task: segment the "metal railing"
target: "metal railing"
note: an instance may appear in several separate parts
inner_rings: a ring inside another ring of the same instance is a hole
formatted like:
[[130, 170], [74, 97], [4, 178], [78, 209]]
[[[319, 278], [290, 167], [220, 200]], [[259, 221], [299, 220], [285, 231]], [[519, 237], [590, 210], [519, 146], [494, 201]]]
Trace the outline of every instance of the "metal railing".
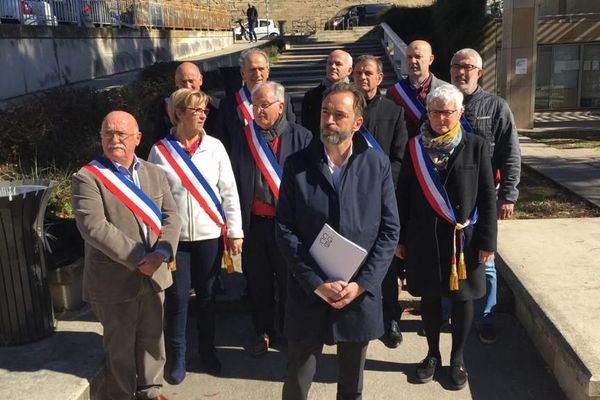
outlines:
[[199, 4], [197, 0], [3, 0], [0, 4], [0, 17], [3, 23], [11, 22], [32, 25], [44, 25], [73, 24], [87, 26], [125, 26], [134, 28], [143, 27], [178, 29], [218, 30], [230, 30], [230, 16], [228, 11], [222, 7]]
[[398, 80], [408, 73], [407, 72], [405, 63], [406, 49], [407, 45], [392, 29], [387, 23], [380, 23], [383, 30], [383, 34], [382, 43], [385, 49], [389, 59], [396, 73]]

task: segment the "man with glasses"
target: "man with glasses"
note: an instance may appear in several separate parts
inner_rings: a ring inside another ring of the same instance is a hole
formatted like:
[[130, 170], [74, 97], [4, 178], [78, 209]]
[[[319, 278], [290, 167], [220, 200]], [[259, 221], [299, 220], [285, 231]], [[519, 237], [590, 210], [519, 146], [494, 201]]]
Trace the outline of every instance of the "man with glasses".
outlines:
[[[488, 142], [497, 189], [497, 219], [508, 219], [513, 216], [514, 208], [519, 193], [517, 187], [520, 180], [521, 161], [518, 135], [513, 115], [507, 103], [500, 97], [484, 91], [478, 84], [478, 80], [483, 76], [482, 59], [478, 52], [469, 48], [465, 48], [456, 52], [451, 61], [450, 71], [452, 84], [458, 88], [464, 95], [464, 118], [461, 122], [464, 129], [484, 138]], [[497, 339], [494, 323], [497, 289], [497, 280], [495, 264], [493, 260], [486, 263], [486, 279], [487, 291], [486, 296], [476, 302], [475, 309], [475, 317], [478, 321], [479, 339], [486, 344], [493, 344]]]
[[[364, 95], [366, 102], [363, 125], [359, 132], [363, 134], [371, 134], [383, 151], [389, 158], [391, 164], [393, 185], [396, 186], [407, 140], [407, 135], [403, 109], [390, 100], [382, 96], [379, 92], [379, 86], [383, 79], [383, 70], [382, 61], [377, 57], [370, 55], [362, 55], [357, 60], [353, 69], [353, 83]], [[402, 341], [402, 336], [399, 325], [402, 311], [398, 301], [399, 290], [398, 279], [398, 258], [393, 259], [382, 285], [383, 307], [383, 312], [385, 331], [382, 341], [389, 348], [397, 348]]]
[[[257, 337], [255, 343], [250, 349], [251, 355], [257, 357], [265, 354], [276, 335], [282, 332], [286, 282], [287, 276], [284, 261], [274, 240], [275, 220], [275, 209], [279, 194], [279, 184], [284, 163], [289, 155], [306, 147], [312, 139], [311, 133], [303, 127], [288, 120], [285, 111], [285, 92], [283, 86], [278, 83], [270, 81], [262, 81], [253, 86], [251, 107], [254, 119], [235, 136], [231, 138], [231, 150], [230, 155], [239, 193], [242, 218], [242, 228], [246, 238], [243, 245], [242, 260], [251, 303], [253, 322]], [[273, 291], [276, 283], [277, 293]]]
[[167, 400], [161, 393], [165, 355], [163, 332], [163, 312], [164, 290], [172, 284], [172, 276], [167, 264], [175, 255], [181, 224], [177, 209], [164, 173], [157, 166], [138, 159], [134, 153], [142, 138], [137, 123], [132, 115], [122, 111], [115, 111], [108, 114], [103, 121], [100, 135], [103, 155], [79, 170], [72, 178], [72, 202], [77, 226], [85, 242], [85, 260], [83, 284], [83, 299], [88, 302], [103, 327], [103, 340], [107, 366], [105, 385], [106, 398], [117, 400], [144, 399]]

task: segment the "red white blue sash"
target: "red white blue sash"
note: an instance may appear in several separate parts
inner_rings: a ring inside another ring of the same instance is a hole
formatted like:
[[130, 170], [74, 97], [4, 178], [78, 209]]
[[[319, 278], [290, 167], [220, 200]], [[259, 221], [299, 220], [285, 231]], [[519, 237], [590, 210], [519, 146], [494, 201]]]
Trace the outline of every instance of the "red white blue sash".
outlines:
[[401, 106], [405, 111], [405, 115], [417, 126], [419, 126], [422, 117], [426, 112], [425, 106], [418, 98], [414, 90], [410, 86], [408, 79], [403, 79], [392, 86], [391, 92], [397, 104]]
[[139, 188], [131, 181], [120, 172], [116, 168], [113, 163], [104, 157], [99, 157], [83, 167], [96, 176], [105, 186], [108, 190], [147, 225], [157, 236], [160, 235], [162, 224], [162, 214], [160, 210], [152, 200]]
[[[476, 223], [478, 216], [478, 211], [475, 209], [472, 216], [461, 223], [457, 221], [447, 193], [433, 164], [421, 142], [421, 135], [409, 139], [409, 151], [417, 180], [424, 195], [427, 201], [436, 213], [454, 227], [453, 244], [453, 253], [451, 256], [450, 290], [458, 290], [458, 279], [466, 279], [466, 268], [464, 260], [464, 234], [463, 229]], [[457, 272], [457, 251], [459, 255], [458, 270]]]
[[248, 145], [256, 164], [267, 183], [276, 200], [278, 200], [279, 194], [279, 188], [282, 174], [282, 170], [273, 152], [262, 136], [259, 128], [254, 121], [243, 128]]
[[224, 227], [226, 220], [225, 215], [218, 197], [210, 185], [206, 180], [179, 143], [174, 139], [171, 134], [159, 141], [154, 145], [158, 151], [158, 155], [162, 162], [162, 165], [168, 165], [174, 171], [181, 181], [183, 185], [207, 214], [219, 227]]
[[245, 125], [251, 124], [253, 120], [254, 121], [252, 104], [251, 101], [251, 94], [246, 85], [243, 85], [238, 92], [235, 93], [235, 97], [238, 107], [244, 118]]
[[374, 137], [364, 125], [362, 125], [359, 131], [367, 142], [368, 146], [378, 151], [383, 152], [383, 150], [379, 144]]
[[461, 127], [463, 131], [470, 134], [474, 134], [474, 130], [472, 126], [467, 119], [464, 114], [463, 114], [460, 119], [460, 121]]

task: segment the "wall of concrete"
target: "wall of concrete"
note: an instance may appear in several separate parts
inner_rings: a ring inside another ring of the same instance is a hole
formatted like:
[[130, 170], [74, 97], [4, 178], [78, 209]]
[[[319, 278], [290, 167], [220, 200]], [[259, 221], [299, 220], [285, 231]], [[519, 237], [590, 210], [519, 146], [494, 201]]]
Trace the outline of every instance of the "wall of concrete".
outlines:
[[49, 27], [34, 26], [3, 25], [0, 34], [0, 100], [4, 100], [30, 93], [81, 81], [146, 67], [157, 62], [174, 60], [198, 55], [230, 46], [233, 42], [232, 32], [216, 31], [130, 30], [109, 28]]

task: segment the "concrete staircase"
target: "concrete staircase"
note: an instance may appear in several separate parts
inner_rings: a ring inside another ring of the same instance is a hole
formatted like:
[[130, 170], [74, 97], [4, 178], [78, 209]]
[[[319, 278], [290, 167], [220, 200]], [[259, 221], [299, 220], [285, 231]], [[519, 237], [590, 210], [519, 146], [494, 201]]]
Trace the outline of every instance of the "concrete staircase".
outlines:
[[286, 90], [291, 96], [295, 112], [299, 116], [301, 112], [301, 104], [304, 93], [310, 89], [318, 85], [325, 75], [325, 67], [328, 54], [333, 50], [342, 49], [350, 53], [355, 60], [359, 55], [369, 54], [381, 57], [384, 67], [384, 80], [380, 88], [386, 89], [396, 81], [395, 73], [380, 42], [380, 33], [378, 28], [370, 27], [362, 27], [351, 30], [345, 31], [318, 31], [315, 35], [292, 44], [290, 48], [279, 56], [277, 63], [271, 66], [270, 79], [285, 85]]

